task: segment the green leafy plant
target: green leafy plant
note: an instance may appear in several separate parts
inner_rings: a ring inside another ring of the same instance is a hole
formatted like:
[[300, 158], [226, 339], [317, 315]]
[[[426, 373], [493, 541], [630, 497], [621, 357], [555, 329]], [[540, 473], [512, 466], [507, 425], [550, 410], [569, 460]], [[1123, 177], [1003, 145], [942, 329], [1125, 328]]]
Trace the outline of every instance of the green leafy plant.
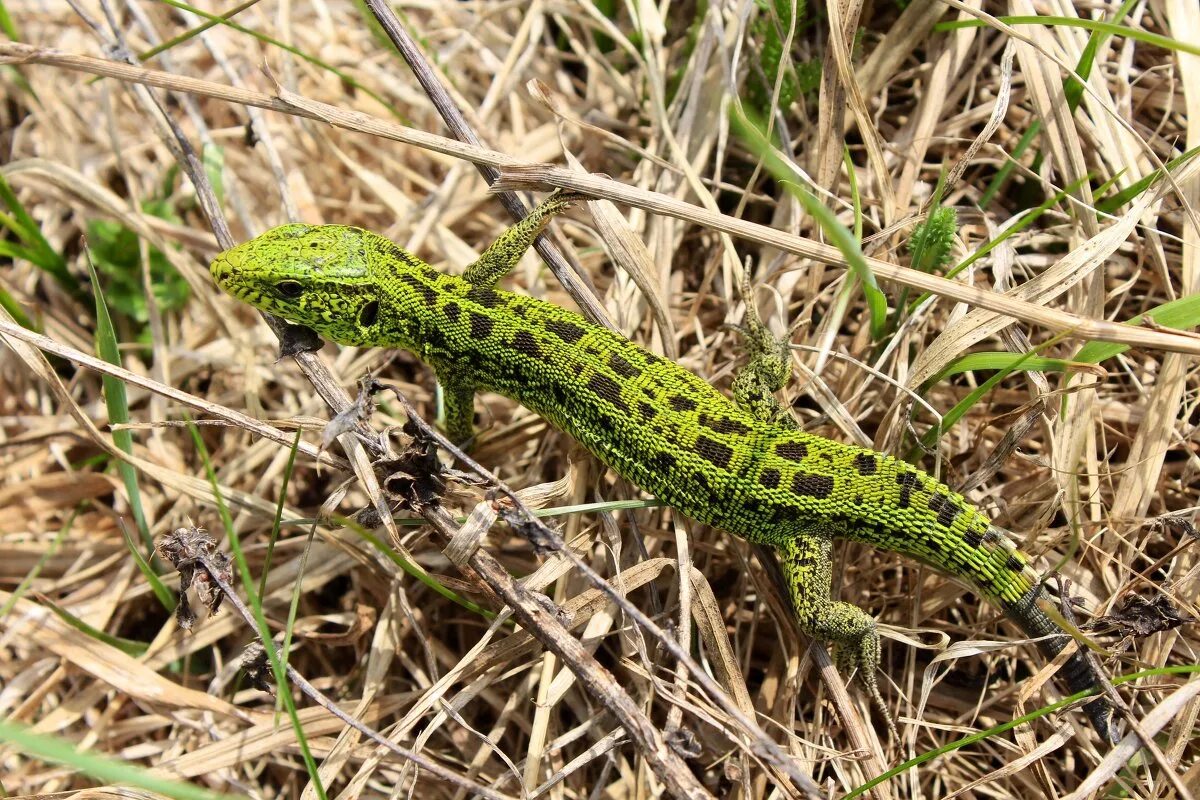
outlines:
[[752, 69], [747, 84], [747, 98], [750, 105], [759, 113], [768, 113], [772, 105], [771, 100], [776, 82], [780, 82], [778, 108], [787, 108], [797, 97], [800, 81], [784, 48], [785, 43], [795, 30], [797, 18], [803, 18], [805, 14], [805, 0], [795, 0], [796, 14], [793, 18], [793, 0], [756, 0], [759, 12], [751, 28], [752, 36], [760, 41], [757, 69]]
[[[88, 240], [97, 271], [104, 284], [106, 299], [112, 311], [137, 323], [141, 329], [149, 319], [149, 306], [143, 287], [141, 272], [141, 243], [136, 233], [118, 222], [107, 220], [96, 220], [88, 223]], [[171, 311], [181, 309], [189, 297], [189, 286], [160, 250], [151, 248], [148, 254], [152, 293], [156, 304], [161, 311]], [[181, 223], [170, 201], [164, 198], [145, 201], [142, 207], [145, 213], [172, 223]]]
[[954, 208], [939, 206], [931, 211], [926, 220], [915, 226], [908, 242], [908, 248], [912, 257], [912, 268], [927, 272], [933, 272], [939, 270], [949, 262], [957, 226], [957, 216]]

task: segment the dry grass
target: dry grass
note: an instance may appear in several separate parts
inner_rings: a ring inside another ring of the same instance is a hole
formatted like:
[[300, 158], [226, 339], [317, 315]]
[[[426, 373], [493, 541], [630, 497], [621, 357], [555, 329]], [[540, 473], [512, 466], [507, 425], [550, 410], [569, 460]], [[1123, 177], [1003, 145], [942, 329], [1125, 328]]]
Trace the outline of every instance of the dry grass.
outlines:
[[[615, 327], [726, 387], [737, 361], [736, 340], [720, 326], [742, 320], [742, 270], [749, 264], [764, 316], [797, 344], [798, 377], [788, 391], [807, 429], [901, 454], [994, 371], [935, 378], [967, 350], [1089, 360], [1081, 338], [1124, 342], [1094, 368], [1031, 361], [983, 394], [921, 460], [1012, 529], [1044, 569], [1059, 566], [1082, 601], [1081, 623], [1139, 598], [1194, 615], [1199, 577], [1191, 530], [1198, 478], [1196, 337], [1159, 326], [1117, 324], [1200, 290], [1200, 180], [1191, 164], [1111, 209], [1103, 201], [1200, 142], [1200, 23], [1193, 0], [1153, 0], [1117, 22], [1189, 44], [1190, 53], [1124, 37], [1101, 37], [1077, 111], [1067, 107], [1062, 81], [1080, 66], [1090, 32], [1076, 27], [1009, 25], [988, 14], [1046, 14], [1113, 21], [1118, 5], [956, 3], [850, 4], [823, 10], [779, 44], [797, 60], [822, 64], [820, 90], [804, 90], [773, 119], [783, 158], [761, 160], [729, 126], [728, 107], [760, 74], [769, 13], [752, 3], [676, 4], [659, 20], [651, 3], [621, 4], [610, 21], [589, 1], [405, 4], [406, 21], [488, 150], [439, 138], [444, 124], [406, 66], [351, 3], [260, 3], [235, 19], [343, 71], [356, 82], [220, 25], [133, 69], [109, 60], [116, 40], [100, 4], [3, 2], [23, 42], [61, 52], [0, 45], [5, 102], [0, 114], [4, 177], [77, 281], [87, 281], [82, 234], [95, 253], [116, 240], [115, 221], [134, 233], [123, 280], [102, 272], [111, 305], [144, 298], [139, 263], [169, 284], [160, 255], [191, 289], [181, 308], [150, 303], [143, 322], [115, 310], [123, 371], [95, 359], [96, 313], [27, 257], [0, 261], [0, 287], [45, 334], [24, 335], [0, 309], [0, 717], [197, 787], [243, 796], [467, 796], [413, 763], [416, 756], [505, 797], [638, 798], [660, 794], [673, 763], [716, 797], [800, 797], [798, 771], [838, 797], [893, 766], [1047, 705], [1059, 695], [1043, 662], [993, 610], [934, 572], [861, 547], [841, 548], [838, 591], [885, 622], [884, 684], [900, 740], [797, 634], [783, 603], [748, 545], [660, 509], [613, 507], [554, 518], [575, 552], [696, 657], [688, 669], [562, 556], [542, 557], [507, 524], [491, 525], [478, 551], [450, 550], [425, 527], [384, 524], [386, 547], [328, 519], [383, 502], [368, 448], [348, 435], [321, 454], [321, 427], [369, 368], [401, 387], [427, 420], [435, 416], [432, 374], [408, 355], [328, 347], [317, 357], [277, 360], [277, 340], [259, 318], [212, 288], [205, 265], [218, 248], [291, 218], [371, 227], [443, 268], [458, 269], [510, 222], [470, 162], [504, 168], [506, 184], [569, 185], [621, 203], [594, 202], [558, 225], [556, 238], [583, 276], [573, 298], [531, 253], [508, 281], [525, 292], [604, 313]], [[1076, 711], [1060, 711], [944, 754], [870, 790], [877, 797], [1059, 797], [1079, 788], [1152, 799], [1200, 794], [1196, 685], [1177, 672], [1125, 682], [1118, 691], [1156, 748], [1107, 754]], [[155, 539], [190, 523], [212, 529], [222, 551], [231, 545], [184, 412], [206, 423], [198, 427], [272, 631], [291, 630], [290, 665], [350, 715], [405, 749], [385, 749], [296, 692], [304, 739], [235, 668], [255, 626], [227, 608], [184, 634], [136, 564], [131, 484]], [[499, 396], [484, 396], [477, 459], [543, 509], [641, 497], [536, 416]], [[408, 576], [392, 555], [400, 549], [462, 599], [499, 612], [505, 569], [564, 609], [536, 624], [544, 643], [561, 622], [583, 642], [569, 664], [505, 620], [494, 622]], [[949, 282], [910, 269], [907, 242], [945, 175], [940, 204], [958, 209], [952, 266], [1060, 192], [1064, 196]], [[892, 308], [908, 309], [877, 342], [850, 261], [776, 179], [806, 181], [859, 242]], [[0, 784], [8, 795], [71, 793], [115, 782], [75, 756], [63, 767], [12, 742], [0, 751]], [[1197, 664], [1195, 626], [1145, 634], [1096, 633], [1110, 674]], [[166, 5], [124, 4], [113, 11], [122, 44], [137, 54], [199, 23]], [[204, 214], [207, 186], [184, 178], [172, 125], [221, 172], [221, 217]], [[127, 386], [131, 453], [121, 449], [102, 390], [102, 372]], [[607, 668], [649, 730], [632, 737], [592, 678]], [[296, 429], [303, 431], [277, 543], [270, 536]], [[446, 509], [487, 514], [477, 487], [451, 486]], [[723, 705], [696, 685], [696, 669], [711, 673], [729, 694]], [[402, 407], [386, 400], [369, 425], [401, 425]], [[942, 32], [931, 25], [959, 17], [986, 24]], [[306, 773], [302, 749], [313, 753], [322, 789]]]

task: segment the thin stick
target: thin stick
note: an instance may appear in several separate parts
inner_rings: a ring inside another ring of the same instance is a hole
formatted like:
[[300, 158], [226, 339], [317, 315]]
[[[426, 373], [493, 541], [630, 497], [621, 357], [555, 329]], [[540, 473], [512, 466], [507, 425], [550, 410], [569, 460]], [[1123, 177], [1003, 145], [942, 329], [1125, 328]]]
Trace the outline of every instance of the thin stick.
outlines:
[[[800, 790], [813, 797], [823, 796], [813, 780], [797, 768], [795, 761], [734, 703], [710, 675], [681, 648], [677, 640], [669, 635], [565, 545], [561, 537], [538, 518], [526, 507], [519, 496], [500, 478], [471, 458], [422, 419], [397, 387], [383, 382], [373, 381], [375, 386], [388, 389], [398, 399], [410, 421], [427, 437], [449, 452], [486, 480], [508, 499], [520, 516], [517, 527], [530, 538], [534, 546], [554, 551], [568, 561], [595, 587], [606, 595], [628, 616], [662, 645], [677, 661], [685, 666], [713, 703], [737, 723], [748, 737], [751, 751], [758, 757], [772, 764], [789, 777]], [[452, 523], [447, 534], [451, 536], [458, 530], [452, 519], [443, 511], [436, 509]], [[470, 563], [474, 566], [474, 558], [485, 553], [477, 549]], [[419, 511], [428, 519], [425, 508]]]
[[[498, 185], [507, 187], [544, 185], [562, 187], [680, 219], [842, 268], [848, 267], [844, 256], [834, 247], [765, 226], [715, 213], [658, 193], [632, 187], [607, 178], [546, 165], [533, 164], [493, 150], [461, 143], [358, 112], [352, 112], [283, 91], [270, 95], [165, 72], [134, 67], [115, 61], [12, 42], [0, 42], [0, 64], [38, 63], [216, 98], [322, 121], [335, 126], [409, 144], [468, 161], [495, 165], [508, 173]], [[1200, 355], [1200, 338], [1190, 333], [1123, 325], [1046, 307], [901, 266], [866, 255], [864, 259], [876, 277], [1047, 328], [1079, 339], [1108, 341], [1141, 348]], [[1183, 181], [1190, 172], [1181, 172], [1175, 180]], [[1200, 168], [1193, 163], [1184, 170]]]

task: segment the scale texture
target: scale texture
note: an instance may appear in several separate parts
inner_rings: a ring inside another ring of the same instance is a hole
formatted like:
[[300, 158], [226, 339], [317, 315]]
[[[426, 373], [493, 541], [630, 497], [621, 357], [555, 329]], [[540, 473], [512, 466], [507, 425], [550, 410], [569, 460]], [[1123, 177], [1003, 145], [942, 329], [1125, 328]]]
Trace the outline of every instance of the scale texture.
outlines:
[[[552, 304], [494, 288], [545, 225], [571, 198], [556, 195], [503, 235], [460, 277], [440, 273], [407, 251], [370, 231], [346, 226], [284, 225], [219, 255], [210, 268], [217, 285], [239, 299], [347, 345], [404, 348], [431, 365], [448, 391], [448, 427], [457, 439], [469, 436], [474, 391], [498, 391], [528, 407], [571, 435], [619, 474], [688, 516], [776, 550], [801, 628], [840, 647], [842, 667], [857, 668], [872, 693], [879, 646], [873, 619], [854, 606], [829, 599], [831, 541], [847, 538], [908, 556], [964, 581], [995, 603], [1032, 636], [1051, 636], [1039, 644], [1049, 656], [1061, 651], [1069, 639], [1038, 605], [1050, 602], [1035, 573], [1008, 537], [964, 497], [906, 461], [797, 430], [791, 418], [773, 419], [749, 402], [734, 403], [697, 375], [572, 312]], [[1089, 658], [1077, 652], [1059, 672], [1073, 692], [1101, 683]], [[1101, 698], [1086, 707], [1099, 735], [1111, 740], [1110, 706]]]

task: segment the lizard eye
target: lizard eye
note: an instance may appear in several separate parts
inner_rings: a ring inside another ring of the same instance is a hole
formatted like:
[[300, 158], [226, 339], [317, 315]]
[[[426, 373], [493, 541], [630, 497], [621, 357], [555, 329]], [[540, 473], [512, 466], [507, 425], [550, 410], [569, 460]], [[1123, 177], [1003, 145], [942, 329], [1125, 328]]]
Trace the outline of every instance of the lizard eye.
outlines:
[[303, 292], [303, 287], [299, 282], [293, 281], [284, 281], [275, 285], [275, 289], [279, 295], [287, 299], [294, 299], [299, 297]]

